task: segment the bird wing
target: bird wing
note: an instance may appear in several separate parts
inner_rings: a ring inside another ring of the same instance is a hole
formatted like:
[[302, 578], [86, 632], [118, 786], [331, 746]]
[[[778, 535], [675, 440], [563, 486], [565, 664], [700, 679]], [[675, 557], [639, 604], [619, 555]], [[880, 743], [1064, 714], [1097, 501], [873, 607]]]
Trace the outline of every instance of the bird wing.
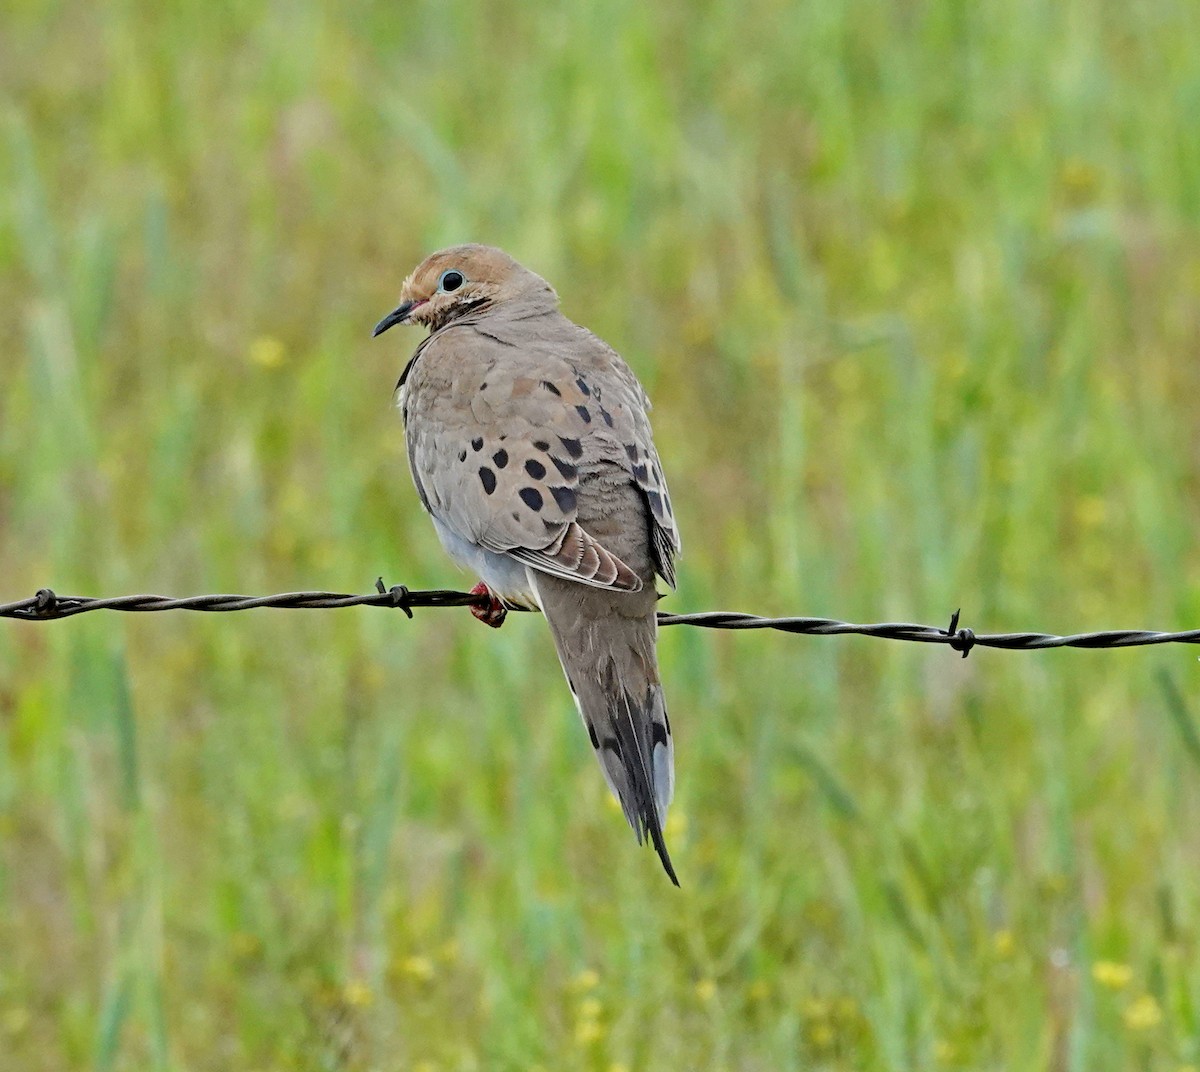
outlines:
[[502, 324], [457, 324], [435, 334], [421, 347], [401, 389], [410, 465], [425, 508], [459, 537], [487, 550], [509, 555], [539, 571], [596, 587], [633, 591], [642, 588], [643, 578], [612, 548], [601, 543], [580, 520], [578, 495], [581, 468], [620, 465], [643, 496], [651, 519], [651, 552], [657, 572], [674, 585], [673, 557], [679, 543], [660, 464], [651, 439], [644, 392], [624, 362], [595, 337], [560, 317], [549, 337], [525, 326], [511, 338]]

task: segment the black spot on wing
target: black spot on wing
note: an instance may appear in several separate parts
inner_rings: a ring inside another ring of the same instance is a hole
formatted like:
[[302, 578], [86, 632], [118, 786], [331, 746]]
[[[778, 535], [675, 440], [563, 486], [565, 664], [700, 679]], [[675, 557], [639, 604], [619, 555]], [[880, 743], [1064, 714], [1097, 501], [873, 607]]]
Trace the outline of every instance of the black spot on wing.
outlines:
[[561, 392], [551, 381], [543, 380], [539, 386], [558, 397], [561, 397]]
[[531, 510], [540, 511], [543, 506], [543, 498], [541, 494], [537, 489], [531, 487], [527, 487], [520, 490], [519, 496]]
[[492, 459], [497, 468], [501, 469], [505, 468], [508, 463], [509, 457], [507, 451], [502, 448], [492, 455]]
[[490, 495], [495, 491], [496, 485], [496, 477], [492, 470], [486, 467], [479, 467], [478, 474], [481, 482], [486, 494]]
[[644, 485], [649, 482], [649, 476], [646, 465], [642, 464], [633, 466], [632, 473], [635, 480], [640, 484]]
[[625, 450], [631, 463], [635, 463], [638, 461], [639, 453], [639, 449], [637, 445], [633, 444], [625, 444]]
[[577, 413], [584, 422], [585, 423], [590, 423], [592, 419], [591, 414], [587, 407], [582, 405], [579, 405], [575, 407]]
[[577, 460], [582, 456], [583, 452], [581, 440], [577, 438], [559, 437], [560, 441], [570, 457]]
[[481, 450], [483, 446], [483, 440], [480, 436], [472, 439], [471, 444], [472, 449], [477, 452]]
[[570, 514], [574, 512], [576, 508], [576, 492], [570, 488], [554, 486], [549, 488], [550, 492], [554, 498], [557, 505], [562, 513], [566, 514]]
[[536, 459], [527, 459], [524, 467], [527, 473], [533, 478], [539, 480], [543, 479], [546, 474], [546, 468], [544, 464]]
[[542, 440], [534, 440], [532, 444], [534, 448], [545, 453], [549, 451], [549, 442]]
[[590, 740], [593, 748], [598, 750], [601, 746], [594, 727], [590, 721], [587, 724], [587, 727]]
[[458, 460], [461, 462], [465, 461], [467, 453], [465, 449], [458, 451]]
[[661, 724], [657, 722], [651, 722], [651, 736], [652, 746], [661, 745], [666, 746], [668, 742], [668, 734], [666, 728]]
[[591, 395], [591, 391], [588, 385], [582, 377], [576, 379], [576, 384], [583, 395], [586, 397]]
[[602, 407], [600, 409], [601, 417], [609, 428], [613, 428], [614, 422], [612, 416], [607, 410]]
[[562, 477], [567, 480], [574, 480], [577, 476], [577, 467], [573, 464], [551, 456], [551, 460]]

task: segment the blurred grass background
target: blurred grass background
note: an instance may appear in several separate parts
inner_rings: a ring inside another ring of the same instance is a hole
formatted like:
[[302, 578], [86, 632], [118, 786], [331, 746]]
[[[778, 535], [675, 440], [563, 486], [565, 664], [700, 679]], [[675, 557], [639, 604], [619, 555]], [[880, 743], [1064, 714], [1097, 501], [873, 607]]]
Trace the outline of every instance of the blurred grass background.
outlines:
[[[1200, 625], [1200, 9], [1189, 0], [633, 3], [273, 3], [9, 0], [0, 21], [0, 601], [49, 585], [64, 593], [267, 591], [470, 584], [442, 555], [411, 487], [390, 392], [417, 333], [368, 339], [407, 271], [429, 250], [462, 239], [498, 243], [556, 283], [566, 311], [618, 346], [646, 382], [685, 538], [680, 590], [666, 606], [943, 622], [956, 606], [980, 630]], [[1200, 671], [1189, 649], [972, 655], [867, 640], [666, 632], [660, 643], [676, 732], [679, 784], [669, 835], [684, 889], [675, 891], [611, 806], [538, 618], [518, 617], [496, 634], [460, 613], [358, 611], [0, 624], [0, 1066], [7, 1070], [389, 1070], [1194, 1069], [1200, 1066]]]

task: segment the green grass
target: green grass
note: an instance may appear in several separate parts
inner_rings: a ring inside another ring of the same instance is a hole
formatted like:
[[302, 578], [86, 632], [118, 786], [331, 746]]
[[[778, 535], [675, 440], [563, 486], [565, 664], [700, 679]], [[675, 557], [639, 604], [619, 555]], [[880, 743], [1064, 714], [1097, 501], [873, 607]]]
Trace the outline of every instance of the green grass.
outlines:
[[[666, 606], [943, 622], [957, 605], [978, 630], [1200, 626], [1200, 13], [1187, 0], [991, 2], [590, 3], [82, 4], [13, 0], [0, 20], [0, 601], [33, 593], [367, 590], [377, 576], [416, 587], [469, 584], [442, 555], [411, 488], [390, 391], [416, 335], [368, 339], [408, 270], [431, 248], [468, 238], [501, 244], [556, 283], [567, 312], [618, 346], [645, 380], [685, 539], [680, 589]], [[661, 645], [679, 757], [671, 846], [684, 889], [674, 890], [610, 805], [539, 619], [521, 615], [496, 634], [459, 613], [362, 610], [0, 623], [0, 1065], [6, 1070], [788, 1070], [1168, 1070], [1200, 1067], [1200, 671], [1191, 649], [971, 655], [868, 640], [665, 631]]]

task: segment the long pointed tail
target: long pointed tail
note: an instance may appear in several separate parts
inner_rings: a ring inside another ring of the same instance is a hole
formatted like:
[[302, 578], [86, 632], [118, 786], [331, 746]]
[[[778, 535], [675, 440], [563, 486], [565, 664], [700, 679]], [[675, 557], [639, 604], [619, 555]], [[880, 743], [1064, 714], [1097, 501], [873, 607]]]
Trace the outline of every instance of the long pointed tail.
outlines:
[[[626, 818], [641, 843], [648, 837], [654, 846], [666, 872], [675, 885], [679, 885], [665, 843], [663, 828], [673, 792], [673, 748], [661, 685], [651, 683], [639, 697], [619, 678], [612, 662], [600, 668], [599, 704], [588, 703], [577, 695], [580, 711], [595, 746], [599, 737], [598, 757], [610, 788], [621, 804]], [[596, 732], [596, 724], [603, 726], [605, 733]]]
[[663, 829], [674, 786], [672, 734], [659, 679], [655, 649], [656, 628], [653, 593], [616, 593], [593, 589], [547, 577], [537, 577], [537, 587], [561, 663], [606, 780], [640, 842], [651, 841], [671, 882], [679, 885], [664, 839]]

